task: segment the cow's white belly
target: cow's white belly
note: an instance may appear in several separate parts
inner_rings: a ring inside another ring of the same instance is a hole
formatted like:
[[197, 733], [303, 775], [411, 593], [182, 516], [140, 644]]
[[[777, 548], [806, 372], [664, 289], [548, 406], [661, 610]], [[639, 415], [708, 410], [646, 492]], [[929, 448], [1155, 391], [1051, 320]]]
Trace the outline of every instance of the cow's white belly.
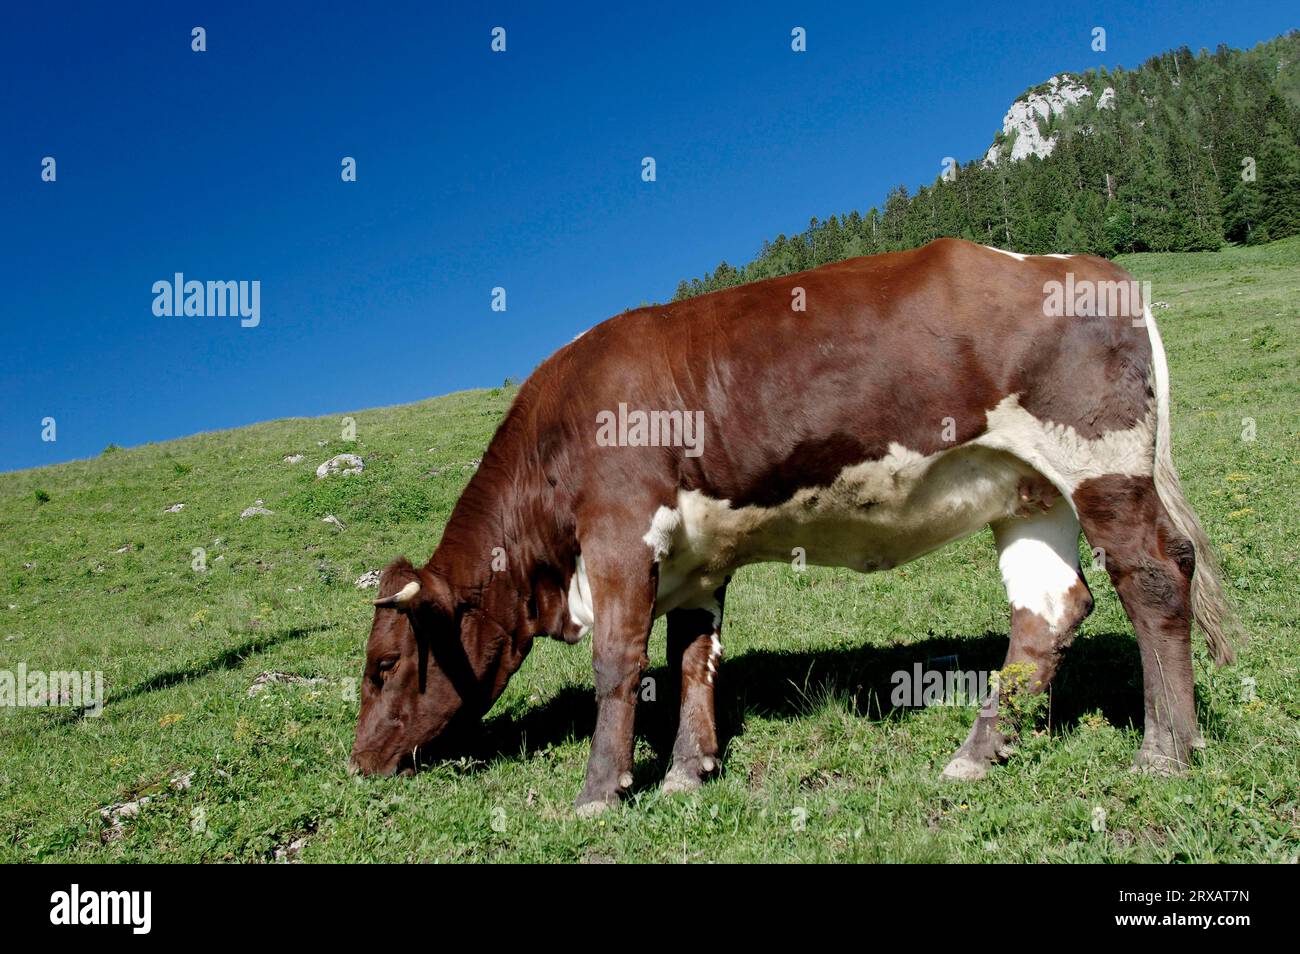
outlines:
[[[680, 491], [675, 507], [662, 506], [647, 518], [649, 528], [643, 537], [660, 568], [656, 614], [679, 608], [717, 608], [715, 594], [733, 570], [748, 563], [773, 561], [849, 567], [866, 572], [895, 567], [1009, 516], [1052, 504], [1038, 488], [1052, 488], [1068, 502], [1081, 482], [1104, 475], [1148, 476], [1152, 473], [1155, 424], [1154, 407], [1134, 426], [1087, 439], [1070, 427], [1034, 418], [1012, 394], [987, 413], [988, 429], [974, 441], [926, 457], [895, 443], [883, 458], [846, 467], [829, 487], [803, 489], [779, 505], [738, 507], [695, 491]], [[587, 629], [594, 619], [594, 606], [584, 567], [579, 559], [568, 593], [573, 621]]]
[[1008, 454], [987, 447], [967, 445], [926, 457], [895, 444], [884, 458], [847, 467], [829, 487], [802, 489], [786, 502], [770, 507], [746, 506], [738, 508], [695, 491], [679, 491], [676, 508], [659, 507], [644, 538], [660, 564], [656, 614], [683, 607], [716, 608], [714, 593], [737, 567], [756, 562], [780, 562], [849, 567], [866, 573], [896, 567], [1016, 512], [1023, 506], [1022, 491], [1027, 481], [1040, 479], [1031, 467]]

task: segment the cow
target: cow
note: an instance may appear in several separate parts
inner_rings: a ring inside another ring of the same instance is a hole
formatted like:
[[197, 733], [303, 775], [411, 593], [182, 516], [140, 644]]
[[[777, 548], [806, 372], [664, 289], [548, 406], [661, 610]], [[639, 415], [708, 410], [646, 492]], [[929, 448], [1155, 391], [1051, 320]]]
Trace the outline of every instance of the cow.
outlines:
[[[401, 559], [384, 569], [367, 646], [352, 769], [367, 775], [413, 773], [445, 731], [485, 715], [542, 634], [573, 643], [591, 632], [597, 716], [578, 811], [593, 814], [625, 797], [632, 783], [635, 714], [653, 621], [667, 614], [667, 654], [680, 714], [664, 791], [693, 790], [721, 768], [714, 699], [727, 585], [737, 567], [801, 554], [808, 564], [886, 571], [991, 526], [1011, 614], [1005, 670], [1020, 663], [1018, 692], [1044, 692], [1094, 601], [1079, 561], [1079, 531], [1098, 552], [1135, 630], [1144, 676], [1145, 726], [1135, 768], [1177, 773], [1204, 744], [1195, 715], [1190, 621], [1197, 620], [1217, 664], [1231, 663], [1237, 628], [1205, 533], [1180, 486], [1172, 458], [1168, 366], [1158, 329], [1140, 293], [1116, 314], [1103, 293], [1081, 310], [1046, 307], [1062, 290], [1137, 287], [1130, 274], [1108, 260], [1082, 255], [1024, 255], [945, 238], [916, 249], [858, 258], [618, 315], [584, 333], [546, 360], [522, 385], [424, 566]], [[1005, 682], [984, 704], [942, 775], [962, 781], [981, 778], [1008, 755], [1013, 735]]]

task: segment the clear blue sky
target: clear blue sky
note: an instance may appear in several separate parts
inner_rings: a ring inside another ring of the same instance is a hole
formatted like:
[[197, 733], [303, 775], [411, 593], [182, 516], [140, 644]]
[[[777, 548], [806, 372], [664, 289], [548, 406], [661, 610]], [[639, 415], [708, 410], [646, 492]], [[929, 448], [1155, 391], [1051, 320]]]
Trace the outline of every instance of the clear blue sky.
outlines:
[[[752, 257], [764, 238], [803, 229], [809, 218], [879, 204], [890, 185], [932, 182], [945, 155], [965, 161], [984, 153], [1014, 96], [1059, 71], [1133, 65], [1171, 47], [1249, 46], [1296, 26], [1293, 5], [1235, 3], [883, 4], [652, 4], [304, 3], [8, 4], [0, 37], [0, 470], [93, 456], [111, 442], [126, 446], [287, 416], [317, 415], [388, 405], [527, 375], [542, 358], [589, 326], [630, 306], [670, 298], [679, 279]], [[234, 318], [155, 317], [152, 284], [178, 272], [195, 279], [261, 281], [261, 325], [247, 330]], [[341, 157], [356, 157], [358, 182], [340, 181]], [[208, 52], [191, 52], [191, 27], [206, 27]], [[791, 52], [790, 29], [807, 28], [808, 52]], [[492, 27], [507, 28], [507, 52], [490, 52]], [[1091, 51], [1091, 27], [1107, 28], [1107, 52]], [[41, 441], [41, 418], [57, 418], [57, 443]], [[492, 287], [506, 287], [508, 311], [490, 310]], [[57, 182], [41, 182], [42, 157], [57, 159]], [[642, 182], [640, 160], [656, 157], [658, 181]]]

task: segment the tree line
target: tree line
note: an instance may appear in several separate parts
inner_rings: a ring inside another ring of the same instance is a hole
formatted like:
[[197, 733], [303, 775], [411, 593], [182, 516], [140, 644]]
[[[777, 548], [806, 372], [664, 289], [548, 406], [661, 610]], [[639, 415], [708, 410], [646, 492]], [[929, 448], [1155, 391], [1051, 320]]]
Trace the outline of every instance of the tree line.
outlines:
[[[881, 207], [813, 220], [804, 232], [765, 241], [757, 258], [738, 268], [723, 262], [711, 273], [679, 283], [674, 300], [861, 255], [918, 247], [946, 235], [1029, 254], [1088, 253], [1109, 257], [1126, 252], [1214, 250], [1226, 243], [1260, 243], [1300, 233], [1300, 30], [1245, 50], [1221, 47], [1194, 55], [1185, 47], [1155, 57], [1133, 71], [1097, 69], [1073, 78], [1088, 86], [1093, 95], [1040, 124], [1040, 132], [1058, 136], [1051, 155], [988, 163], [982, 158], [953, 168], [950, 174], [911, 194], [902, 184], [891, 189]], [[1115, 90], [1108, 108], [1097, 108], [1097, 98], [1107, 87]], [[994, 142], [1009, 147], [1000, 133]]]

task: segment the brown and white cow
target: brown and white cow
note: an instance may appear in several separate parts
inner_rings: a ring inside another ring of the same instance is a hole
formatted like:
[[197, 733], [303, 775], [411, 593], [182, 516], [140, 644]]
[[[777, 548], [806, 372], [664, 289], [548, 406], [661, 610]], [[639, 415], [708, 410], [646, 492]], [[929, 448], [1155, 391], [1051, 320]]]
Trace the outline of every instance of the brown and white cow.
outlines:
[[[1159, 335], [1145, 303], [1049, 318], [1048, 290], [1130, 287], [1131, 275], [1106, 260], [1082, 256], [1025, 256], [945, 238], [920, 249], [860, 258], [621, 315], [596, 326], [549, 358], [524, 384], [451, 515], [438, 548], [421, 568], [401, 559], [385, 570], [369, 639], [352, 767], [367, 774], [411, 771], [451, 723], [485, 714], [541, 634], [575, 642], [590, 629], [598, 713], [579, 809], [592, 811], [618, 800], [632, 784], [634, 715], [653, 620], [666, 612], [669, 666], [680, 675], [680, 721], [665, 790], [693, 789], [719, 766], [714, 703], [725, 589], [736, 568], [759, 561], [788, 561], [798, 547], [811, 563], [869, 571], [890, 569], [991, 525], [1012, 612], [1008, 662], [1033, 667], [1023, 691], [1043, 691], [1093, 602], [1079, 565], [1078, 532], [1105, 553], [1105, 565], [1136, 631], [1145, 679], [1145, 735], [1136, 765], [1174, 771], [1202, 744], [1194, 709], [1190, 624], [1197, 619], [1219, 664], [1231, 661], [1231, 619], [1205, 535], [1181, 490], [1171, 457], [1168, 370]], [[995, 693], [943, 774], [978, 779], [1008, 750]]]

